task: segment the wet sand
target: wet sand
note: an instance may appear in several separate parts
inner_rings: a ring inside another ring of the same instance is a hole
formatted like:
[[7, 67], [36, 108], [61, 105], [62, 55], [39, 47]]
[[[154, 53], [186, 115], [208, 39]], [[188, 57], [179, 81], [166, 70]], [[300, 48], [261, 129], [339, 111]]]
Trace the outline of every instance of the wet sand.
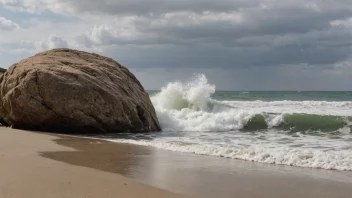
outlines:
[[[82, 153], [82, 158], [78, 155], [78, 159], [87, 159], [86, 163], [94, 164], [94, 166], [88, 166], [84, 164], [77, 166], [70, 165], [71, 157], [70, 153], [80, 153], [80, 150], [76, 151], [74, 148], [80, 148], [84, 150], [84, 146], [89, 147], [87, 140], [83, 140], [78, 138], [72, 138], [71, 142], [75, 142], [76, 146], [71, 148], [60, 145], [53, 142], [60, 137], [51, 135], [10, 129], [4, 127], [0, 127], [0, 198], [114, 198], [118, 197], [125, 198], [179, 198], [183, 196], [138, 183], [116, 173], [121, 172], [121, 170], [107, 171], [100, 170], [108, 170], [101, 167], [113, 167], [109, 161], [113, 155], [112, 151], [103, 158], [95, 158], [99, 153], [92, 153], [92, 158], [88, 159], [89, 153]], [[41, 152], [48, 153], [62, 152], [67, 153], [67, 157], [60, 155], [60, 159], [54, 160], [40, 156]], [[132, 158], [130, 162], [126, 157], [126, 165], [131, 167], [135, 163]], [[68, 140], [66, 137], [62, 139]], [[93, 144], [92, 148], [95, 148]]]
[[238, 197], [243, 198], [316, 198], [350, 198], [352, 193], [352, 173], [266, 164], [229, 159], [160, 150], [148, 147], [114, 143], [100, 140], [30, 132], [4, 128], [0, 128], [0, 198], [34, 198], [41, 197], [45, 198], [116, 197], [176, 197], [185, 196], [189, 197], [222, 198]]
[[191, 196], [211, 198], [213, 197], [222, 198], [231, 198], [235, 197], [246, 198], [325, 198], [350, 198], [352, 193], [352, 172], [342, 172], [318, 169], [302, 168], [278, 165], [266, 164], [230, 159], [196, 155], [185, 153], [181, 153], [162, 150], [147, 147], [125, 144], [121, 144], [92, 139], [87, 139], [62, 136], [54, 140], [57, 144], [74, 149], [76, 151], [42, 152], [41, 156], [73, 165], [87, 167], [100, 170], [107, 172], [121, 174], [134, 180], [140, 182], [173, 192]]

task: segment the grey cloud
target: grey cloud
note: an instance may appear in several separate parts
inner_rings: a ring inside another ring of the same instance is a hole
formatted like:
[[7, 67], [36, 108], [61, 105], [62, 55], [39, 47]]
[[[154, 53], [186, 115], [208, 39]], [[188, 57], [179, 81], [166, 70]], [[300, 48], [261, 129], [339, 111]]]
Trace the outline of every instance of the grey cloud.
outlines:
[[[352, 17], [352, 4], [347, 0], [326, 1], [316, 0], [238, 0], [220, 0], [216, 1], [206, 0], [148, 0], [105, 0], [101, 1], [89, 0], [40, 0], [32, 1], [33, 7], [63, 14], [69, 13], [78, 17], [86, 16], [99, 18], [99, 21], [91, 31], [78, 37], [77, 41], [82, 47], [91, 49], [102, 48], [104, 53], [130, 64], [134, 67], [214, 67], [250, 67], [304, 64], [325, 66], [348, 60], [352, 53], [352, 26], [336, 25], [331, 22], [338, 20], [346, 20]], [[66, 41], [59, 38], [55, 41], [46, 41], [37, 45], [42, 48], [51, 48], [50, 46], [68, 45]], [[31, 7], [23, 3], [22, 6]], [[23, 1], [17, 0], [17, 4]]]
[[201, 69], [189, 68], [181, 68], [176, 70], [170, 71], [155, 68], [143, 70], [136, 69], [132, 69], [132, 71], [147, 89], [157, 89], [171, 81], [187, 81], [191, 79], [193, 74], [197, 73], [201, 73], [205, 74], [211, 83], [215, 84], [217, 90], [292, 90], [296, 91], [315, 90], [351, 90], [350, 85], [350, 77], [352, 69], [341, 71], [337, 73], [332, 71], [325, 71], [318, 68], [307, 68], [303, 65], [296, 65], [295, 67], [289, 66], [279, 66], [261, 67], [245, 69], [237, 68], [230, 69], [212, 68]]
[[170, 12], [185, 11], [199, 12], [208, 11], [215, 11], [224, 12], [231, 11], [246, 7], [258, 6], [260, 2], [259, 0], [249, 0], [251, 1], [243, 0], [219, 0], [215, 1], [209, 0], [164, 0], [117, 0], [113, 1], [109, 0], [103, 0], [99, 1], [93, 0], [66, 0], [64, 1], [57, 1], [66, 7], [73, 10], [74, 12], [85, 13], [98, 13], [102, 14], [125, 15], [145, 15], [166, 13]]
[[237, 10], [250, 9], [279, 9], [292, 8], [293, 10], [297, 7], [301, 8], [302, 6], [308, 10], [312, 10], [316, 12], [341, 12], [343, 13], [352, 11], [352, 6], [349, 0], [324, 1], [320, 0], [287, 0], [285, 1], [279, 0], [207, 0], [154, 0], [102, 0], [98, 1], [94, 0], [2, 0], [0, 3], [7, 7], [16, 8], [16, 7], [23, 8], [23, 11], [33, 12], [47, 10], [57, 13], [70, 11], [76, 13], [106, 14], [119, 15], [143, 15], [158, 14], [183, 11], [200, 12], [206, 11], [221, 12], [229, 12]]
[[[343, 8], [339, 13], [336, 9], [320, 8], [326, 11], [312, 9], [301, 4], [290, 7], [280, 6], [269, 9], [257, 8], [251, 8], [231, 13], [189, 13], [191, 12], [165, 14], [158, 17], [137, 17], [128, 22], [133, 32], [131, 37], [121, 36], [120, 31], [127, 27], [121, 27], [118, 21], [109, 25], [97, 26], [91, 34], [82, 36], [86, 46], [111, 46], [110, 51], [116, 50], [120, 53], [125, 54], [133, 53], [137, 56], [146, 57], [140, 59], [148, 61], [143, 63], [136, 60], [125, 60], [135, 67], [213, 67], [215, 63], [217, 67], [242, 67], [304, 64], [325, 66], [346, 60], [351, 56], [352, 48], [352, 28], [341, 25], [332, 25], [330, 21], [345, 19], [352, 15]], [[112, 51], [111, 56], [117, 56]]]
[[303, 48], [293, 45], [288, 45], [276, 47], [234, 48], [218, 47], [210, 46], [206, 47], [202, 46], [175, 46], [171, 45], [157, 46], [132, 46], [127, 46], [113, 47], [105, 51], [106, 55], [113, 57], [125, 64], [132, 67], [145, 67], [168, 68], [178, 68], [182, 67], [197, 68], [232, 68], [257, 67], [279, 65], [292, 65], [306, 63], [304, 64], [325, 66], [331, 64], [344, 60], [349, 57], [351, 50], [347, 48], [322, 48], [314, 46], [307, 46]]

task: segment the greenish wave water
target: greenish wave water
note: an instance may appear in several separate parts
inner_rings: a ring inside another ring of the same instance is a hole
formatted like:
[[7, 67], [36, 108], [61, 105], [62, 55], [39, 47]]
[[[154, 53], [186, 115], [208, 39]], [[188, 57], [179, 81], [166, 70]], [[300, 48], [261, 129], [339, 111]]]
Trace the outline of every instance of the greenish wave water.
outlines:
[[150, 134], [116, 138], [112, 141], [156, 147], [161, 149], [246, 160], [265, 163], [305, 167], [352, 171], [352, 92], [334, 91], [227, 91], [216, 91], [216, 86], [209, 83], [205, 75], [198, 75], [188, 82], [170, 82], [159, 91], [149, 91], [150, 97], [155, 109], [162, 129], [161, 133]]
[[[352, 123], [352, 116], [337, 116], [325, 115], [321, 115], [299, 114], [296, 113], [292, 114], [286, 114], [282, 115], [282, 121], [278, 124], [276, 126], [272, 126], [272, 128], [280, 129], [285, 131], [296, 132], [318, 131], [321, 132], [334, 132], [345, 127], [350, 128]], [[266, 120], [269, 116], [265, 114], [259, 114], [252, 117], [246, 124], [243, 129], [249, 131], [265, 130], [269, 128], [268, 124]], [[270, 116], [275, 116], [274, 114]]]

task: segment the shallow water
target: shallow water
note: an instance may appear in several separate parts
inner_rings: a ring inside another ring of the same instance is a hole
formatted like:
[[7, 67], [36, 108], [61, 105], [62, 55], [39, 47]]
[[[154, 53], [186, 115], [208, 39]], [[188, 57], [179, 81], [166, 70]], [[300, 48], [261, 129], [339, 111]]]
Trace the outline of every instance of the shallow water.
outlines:
[[280, 198], [284, 197], [289, 198], [350, 198], [352, 191], [351, 187], [352, 181], [352, 172], [348, 172], [330, 170], [302, 168], [261, 163], [253, 163], [248, 161], [224, 158], [220, 158], [209, 156], [178, 152], [173, 152], [155, 148], [128, 144], [111, 143], [98, 139], [69, 137], [65, 136], [60, 136], [53, 141], [59, 144], [73, 149], [69, 151], [60, 151], [42, 152], [41, 156], [51, 159], [60, 161], [74, 165], [87, 167], [114, 173], [118, 173], [137, 181], [152, 186], [173, 192], [196, 197], [213, 198], [211, 197], [226, 198], [238, 197], [245, 198], [251, 198], [255, 197], [268, 198]]

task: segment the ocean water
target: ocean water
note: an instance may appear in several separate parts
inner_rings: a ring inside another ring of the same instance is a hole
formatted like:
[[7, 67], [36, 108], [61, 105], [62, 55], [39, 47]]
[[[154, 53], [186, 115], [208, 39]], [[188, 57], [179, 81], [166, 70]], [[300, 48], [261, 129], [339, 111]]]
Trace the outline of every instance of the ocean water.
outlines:
[[188, 82], [171, 82], [163, 87], [160, 91], [149, 91], [150, 96], [162, 128], [162, 132], [149, 134], [124, 134], [101, 137], [111, 141], [149, 146], [174, 151], [246, 160], [262, 163], [267, 163], [345, 171], [352, 171], [352, 92], [286, 92], [216, 91], [216, 85], [210, 84], [205, 75], [198, 75]]

